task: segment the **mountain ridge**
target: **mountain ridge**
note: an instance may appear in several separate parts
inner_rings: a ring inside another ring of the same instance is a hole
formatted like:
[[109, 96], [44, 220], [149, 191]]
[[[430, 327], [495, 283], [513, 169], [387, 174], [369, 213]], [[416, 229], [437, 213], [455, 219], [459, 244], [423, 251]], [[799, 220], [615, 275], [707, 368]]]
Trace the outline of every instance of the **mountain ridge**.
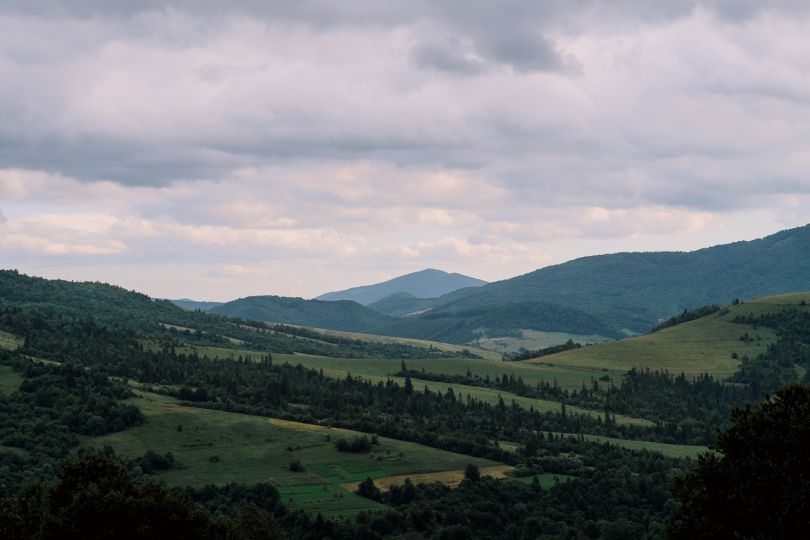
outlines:
[[435, 298], [447, 293], [464, 288], [482, 286], [488, 282], [457, 273], [450, 273], [432, 268], [428, 268], [423, 270], [402, 275], [380, 283], [349, 288], [344, 290], [325, 293], [313, 299], [323, 301], [352, 300], [360, 304], [367, 306], [393, 294], [406, 293], [418, 298]]
[[784, 230], [759, 239], [723, 244], [688, 252], [630, 252], [587, 256], [473, 289], [464, 289], [452, 292], [434, 300], [427, 306], [433, 310], [456, 310], [528, 300], [548, 302], [578, 308], [637, 333], [643, 333], [662, 320], [682, 311], [714, 303], [727, 303], [734, 298], [750, 298], [810, 288], [810, 224], [802, 227]]

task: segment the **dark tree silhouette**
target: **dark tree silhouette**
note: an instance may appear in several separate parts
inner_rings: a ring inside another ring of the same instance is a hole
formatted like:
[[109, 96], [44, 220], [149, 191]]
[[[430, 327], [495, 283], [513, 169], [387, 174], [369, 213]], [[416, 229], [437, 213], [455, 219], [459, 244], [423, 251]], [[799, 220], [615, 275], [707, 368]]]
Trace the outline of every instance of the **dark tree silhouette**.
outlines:
[[810, 455], [806, 452], [810, 441], [810, 387], [803, 385], [788, 385], [757, 406], [735, 410], [732, 414], [732, 425], [719, 436], [716, 454], [703, 454], [692, 471], [676, 483], [675, 494], [680, 504], [671, 517], [667, 537], [672, 540], [688, 539], [767, 538], [804, 538], [810, 530]]

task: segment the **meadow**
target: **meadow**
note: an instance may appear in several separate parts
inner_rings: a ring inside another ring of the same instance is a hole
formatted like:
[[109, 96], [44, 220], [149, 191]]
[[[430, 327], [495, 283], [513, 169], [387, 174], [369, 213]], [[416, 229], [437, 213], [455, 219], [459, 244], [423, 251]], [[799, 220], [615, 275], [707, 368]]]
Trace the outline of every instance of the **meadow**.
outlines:
[[[687, 322], [654, 333], [622, 340], [602, 343], [541, 358], [520, 362], [540, 366], [588, 369], [600, 368], [623, 372], [635, 367], [666, 370], [674, 374], [683, 373], [690, 377], [705, 373], [720, 379], [731, 377], [739, 368], [740, 358], [744, 355], [754, 357], [765, 351], [777, 336], [770, 329], [732, 322], [736, 317], [783, 309], [786, 304], [770, 302], [755, 302], [729, 306], [727, 311], [722, 311], [701, 319]], [[754, 341], [743, 342], [740, 338], [747, 333]]]
[[15, 335], [4, 331], [0, 331], [0, 349], [11, 350], [15, 350], [22, 345], [22, 339]]
[[15, 370], [10, 366], [4, 365], [0, 365], [0, 394], [8, 395], [11, 394], [17, 390], [23, 381], [23, 377]]
[[520, 329], [520, 337], [507, 336], [503, 337], [481, 338], [474, 341], [477, 346], [486, 350], [502, 353], [513, 353], [522, 350], [537, 350], [565, 343], [569, 340], [583, 344], [597, 343], [610, 340], [611, 338], [595, 334], [587, 335], [574, 334], [561, 332], [551, 332], [529, 329]]
[[327, 335], [341, 337], [358, 340], [383, 343], [396, 343], [415, 346], [416, 347], [432, 348], [444, 352], [461, 352], [466, 350], [485, 359], [494, 360], [500, 360], [502, 356], [501, 352], [485, 348], [478, 347], [471, 345], [463, 345], [420, 339], [390, 336], [383, 336], [365, 333], [313, 328], [308, 329]]
[[[108, 444], [121, 456], [137, 457], [152, 449], [159, 454], [172, 453], [179, 466], [158, 474], [170, 486], [201, 486], [213, 484], [269, 482], [278, 488], [286, 502], [294, 507], [331, 516], [346, 515], [381, 507], [376, 503], [358, 496], [342, 485], [361, 481], [367, 477], [380, 478], [462, 470], [469, 462], [483, 468], [501, 465], [495, 462], [431, 448], [422, 445], [381, 437], [369, 454], [355, 454], [337, 451], [333, 442], [340, 438], [351, 438], [362, 434], [353, 431], [227, 412], [182, 406], [170, 397], [140, 391], [132, 402], [140, 408], [146, 418], [144, 425], [99, 437], [83, 437], [83, 446], [101, 448]], [[298, 459], [304, 466], [303, 472], [293, 472], [288, 465]]]
[[[514, 362], [459, 358], [405, 359], [407, 368], [442, 374], [465, 374], [468, 370], [472, 375], [499, 377], [507, 374], [522, 378], [531, 385], [542, 381], [557, 382], [561, 387], [573, 390], [591, 384], [592, 379], [607, 375], [616, 381], [621, 380], [622, 372], [605, 370], [592, 367], [562, 367]], [[334, 378], [344, 378], [349, 373], [354, 377], [361, 377], [375, 383], [392, 380], [403, 386], [404, 378], [391, 375], [401, 369], [402, 359], [356, 358], [338, 358], [299, 354], [273, 354], [273, 362], [299, 365], [312, 369], [323, 370], [324, 375]], [[497, 404], [501, 398], [507, 405], [513, 401], [527, 409], [531, 407], [541, 412], [558, 412], [562, 406], [559, 401], [530, 398], [497, 389], [451, 383], [439, 382], [413, 378], [412, 383], [416, 389], [421, 390], [426, 387], [432, 391], [445, 393], [450, 387], [457, 396], [469, 396], [490, 404]], [[227, 360], [250, 357], [255, 360], [261, 359], [263, 352], [215, 347], [198, 347], [190, 346], [178, 348], [178, 352], [196, 352], [200, 355]], [[615, 415], [618, 424], [651, 425], [650, 421], [623, 415]], [[569, 405], [567, 412], [597, 417], [601, 417], [604, 413]]]

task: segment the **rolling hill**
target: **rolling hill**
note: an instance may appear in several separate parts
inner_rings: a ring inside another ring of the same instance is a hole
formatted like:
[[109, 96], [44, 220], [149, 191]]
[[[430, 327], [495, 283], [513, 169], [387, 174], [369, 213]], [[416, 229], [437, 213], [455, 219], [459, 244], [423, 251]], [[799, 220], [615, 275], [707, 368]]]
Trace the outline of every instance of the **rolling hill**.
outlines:
[[[320, 334], [302, 328], [252, 326], [241, 320], [220, 315], [184, 309], [167, 300], [158, 300], [137, 292], [104, 283], [52, 280], [24, 275], [14, 270], [0, 270], [0, 310], [20, 310], [39, 312], [49, 317], [56, 315], [82, 320], [91, 317], [99, 322], [118, 327], [134, 328], [151, 338], [159, 339], [174, 337], [190, 340], [197, 346], [233, 347], [237, 345], [263, 351], [334, 355], [416, 356], [428, 356], [434, 350], [415, 344], [370, 342]], [[358, 324], [377, 326], [395, 320], [352, 302], [317, 302], [321, 308], [329, 308], [324, 312], [311, 315], [310, 325], [324, 322], [323, 317], [346, 321], [346, 325]], [[14, 337], [0, 331], [0, 346], [15, 342]], [[300, 299], [278, 299], [278, 304], [295, 306], [304, 301]], [[290, 315], [281, 321], [295, 324]]]
[[282, 323], [328, 329], [360, 332], [395, 324], [396, 320], [352, 301], [344, 300], [337, 301], [307, 300], [299, 298], [272, 296], [253, 296], [232, 301], [215, 307], [209, 312], [222, 315], [266, 322]]
[[483, 286], [488, 282], [456, 273], [449, 273], [434, 269], [426, 269], [420, 271], [404, 275], [378, 284], [356, 287], [341, 291], [326, 293], [316, 298], [316, 300], [336, 301], [341, 300], [351, 300], [364, 305], [368, 305], [393, 294], [405, 293], [417, 298], [434, 298], [463, 288]]
[[186, 298], [181, 299], [172, 299], [171, 302], [185, 309], [192, 310], [208, 311], [222, 304], [222, 302], [206, 301], [197, 301]]
[[750, 298], [810, 288], [810, 225], [783, 231], [761, 239], [711, 247], [691, 252], [622, 253], [585, 257], [562, 264], [543, 268], [521, 276], [475, 288], [460, 289], [419, 307], [433, 311], [457, 311], [529, 301], [548, 302], [577, 308], [601, 319], [607, 323], [639, 333], [645, 333], [659, 322], [686, 309], [711, 304], [725, 304], [736, 298]]
[[524, 302], [501, 305], [477, 307], [458, 311], [432, 311], [421, 316], [400, 318], [388, 316], [352, 301], [325, 301], [273, 296], [257, 296], [240, 299], [215, 307], [210, 313], [270, 323], [284, 323], [325, 329], [422, 339], [452, 343], [469, 343], [482, 336], [494, 337], [511, 335], [521, 328], [539, 328], [551, 331], [573, 331], [579, 334], [597, 334], [609, 337], [620, 337], [618, 330], [595, 317], [575, 308], [540, 302]]
[[696, 376], [706, 372], [722, 380], [739, 371], [740, 359], [745, 356], [753, 358], [767, 351], [768, 347], [776, 341], [777, 335], [773, 329], [744, 322], [747, 317], [779, 313], [787, 309], [809, 310], [810, 292], [803, 292], [763, 297], [727, 306], [719, 311], [703, 317], [678, 324], [653, 333], [626, 339], [598, 344], [520, 362], [522, 364], [553, 366], [558, 369], [599, 369], [622, 372], [635, 368], [646, 368]]

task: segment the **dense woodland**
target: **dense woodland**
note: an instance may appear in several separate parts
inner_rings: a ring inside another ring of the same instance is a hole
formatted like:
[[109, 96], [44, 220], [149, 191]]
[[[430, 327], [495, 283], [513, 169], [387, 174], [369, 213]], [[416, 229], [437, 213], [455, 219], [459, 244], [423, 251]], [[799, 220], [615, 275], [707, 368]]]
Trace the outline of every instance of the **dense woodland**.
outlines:
[[[674, 376], [664, 371], [631, 369], [618, 384], [612, 383], [607, 375], [602, 380], [593, 378], [590, 386], [583, 385], [579, 391], [563, 389], [554, 381], [545, 381], [532, 385], [526, 384], [521, 377], [508, 374], [493, 379], [488, 376], [482, 377], [468, 373], [464, 375], [450, 375], [403, 369], [397, 375], [436, 381], [499, 389], [526, 397], [555, 400], [565, 404], [603, 412], [604, 416], [601, 433], [591, 427], [585, 427], [585, 433], [617, 435], [650, 440], [687, 444], [706, 445], [715, 443], [716, 428], [724, 426], [730, 409], [744, 404], [758, 395], [759, 389], [727, 385], [705, 374], [691, 381], [683, 375]], [[656, 429], [630, 431], [623, 426], [617, 426], [614, 418], [617, 413], [655, 421], [657, 425]]]
[[[711, 443], [733, 407], [753, 403], [804, 373], [810, 359], [810, 313], [802, 306], [743, 322], [775, 329], [779, 339], [757, 358], [743, 358], [736, 385], [723, 384], [707, 376], [693, 380], [663, 372], [632, 370], [619, 381], [594, 380], [577, 391], [564, 391], [551, 381], [532, 386], [508, 375], [491, 379], [468, 375], [451, 377], [407, 369], [407, 353], [400, 352], [405, 383], [371, 382], [352, 375], [331, 379], [318, 371], [275, 361], [270, 353], [223, 362], [179, 348], [182, 343], [210, 339], [202, 332], [173, 332], [107, 316], [89, 317], [54, 305], [22, 303], [0, 307], [0, 329], [22, 338], [19, 349], [0, 352], [0, 364], [13, 367], [23, 379], [18, 391], [0, 397], [0, 445], [11, 451], [0, 452], [0, 534], [7, 538], [90, 538], [95, 513], [106, 512], [104, 526], [122, 539], [168, 531], [180, 538], [421, 538], [659, 538], [665, 535], [670, 518], [672, 537], [686, 537], [692, 520], [688, 485], [698, 485], [710, 471], [705, 459], [686, 477], [691, 463], [647, 451], [636, 452], [585, 440], [586, 434], [670, 442]], [[551, 472], [567, 479], [546, 490], [528, 481], [488, 479], [470, 467], [465, 481], [455, 490], [439, 484], [408, 484], [382, 493], [370, 479], [360, 485], [360, 494], [386, 504], [387, 510], [338, 521], [287, 509], [272, 486], [231, 486], [169, 491], [153, 475], [174, 465], [173, 456], [150, 453], [125, 461], [108, 453], [80, 455], [79, 438], [124, 430], [145, 421], [139, 410], [126, 401], [133, 393], [129, 380], [180, 399], [188, 405], [342, 427], [368, 433], [370, 437], [335, 441], [340, 451], [365, 453], [376, 441], [371, 433], [515, 465], [518, 478]], [[542, 412], [503, 401], [493, 405], [453, 391], [435, 392], [413, 385], [415, 377], [494, 388], [522, 395], [559, 400], [560, 411]], [[614, 414], [638, 415], [656, 421], [653, 427], [616, 425]], [[735, 435], [720, 436], [719, 448], [734, 460], [733, 443]], [[290, 328], [284, 339], [308, 342], [308, 331]], [[750, 406], [733, 419], [750, 424], [759, 417]], [[572, 414], [565, 405], [589, 408], [601, 412], [592, 416]], [[119, 530], [120, 524], [136, 518], [145, 521], [139, 530]], [[773, 446], [773, 439], [757, 439], [755, 425], [745, 436]], [[498, 441], [515, 441], [517, 451], [503, 449]], [[800, 401], [807, 396], [796, 391], [785, 398]], [[793, 517], [787, 515], [778, 525], [784, 529]], [[684, 478], [676, 491], [672, 491], [676, 478]], [[801, 429], [792, 440], [804, 440]]]

